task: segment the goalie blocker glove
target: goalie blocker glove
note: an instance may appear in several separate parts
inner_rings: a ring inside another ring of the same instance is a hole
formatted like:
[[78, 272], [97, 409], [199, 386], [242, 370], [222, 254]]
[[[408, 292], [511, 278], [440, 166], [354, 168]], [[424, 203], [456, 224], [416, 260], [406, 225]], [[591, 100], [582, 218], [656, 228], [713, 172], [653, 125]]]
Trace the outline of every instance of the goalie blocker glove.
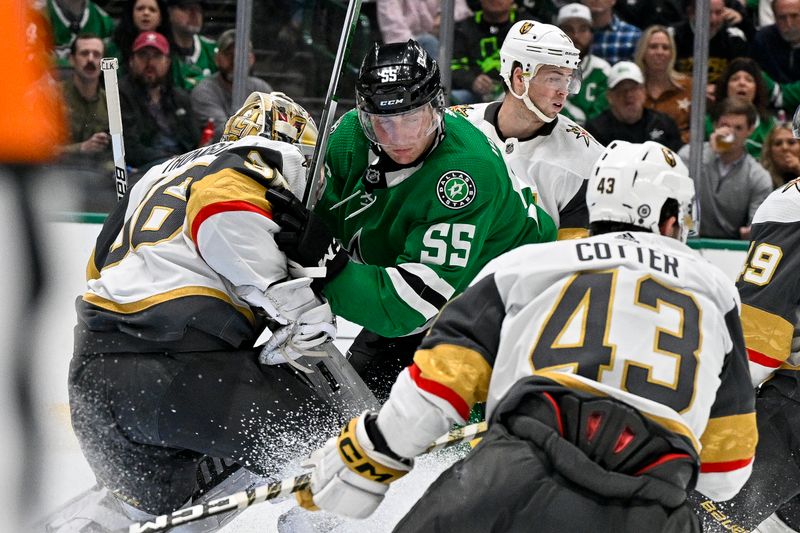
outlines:
[[389, 449], [376, 423], [377, 414], [366, 412], [360, 416], [352, 419], [342, 430], [338, 437], [329, 439], [323, 447], [313, 452], [303, 466], [313, 468], [310, 487], [296, 493], [297, 502], [307, 510], [324, 510], [352, 518], [366, 518], [380, 505], [390, 484], [409, 472], [413, 466], [414, 460], [399, 457]]
[[274, 237], [279, 248], [286, 254], [287, 258], [303, 267], [301, 274], [315, 279], [311, 287], [318, 292], [344, 269], [350, 259], [347, 252], [341, 247], [325, 224], [288, 190], [275, 188], [266, 190], [266, 199], [271, 203], [273, 220], [281, 229]]

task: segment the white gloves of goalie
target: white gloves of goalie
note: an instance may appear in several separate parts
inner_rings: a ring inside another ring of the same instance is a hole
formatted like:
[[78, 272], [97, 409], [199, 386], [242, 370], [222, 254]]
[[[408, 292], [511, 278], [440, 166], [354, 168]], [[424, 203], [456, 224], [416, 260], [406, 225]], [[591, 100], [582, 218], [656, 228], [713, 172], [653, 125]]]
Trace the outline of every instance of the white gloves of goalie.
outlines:
[[366, 430], [365, 421], [370, 414], [366, 413], [351, 420], [343, 429], [339, 436], [329, 439], [323, 447], [313, 452], [302, 466], [314, 469], [311, 478], [310, 487], [295, 494], [301, 506], [309, 510], [321, 509], [344, 516], [355, 518], [364, 518], [372, 514], [382, 501], [390, 483], [406, 474], [413, 466], [413, 460], [398, 460], [376, 450]]
[[273, 365], [292, 361], [305, 355], [320, 355], [314, 349], [335, 338], [336, 332], [335, 319], [328, 304], [316, 295], [310, 287], [312, 278], [298, 278], [272, 285], [262, 292], [254, 287], [239, 288], [238, 293], [251, 304], [263, 308], [271, 319], [282, 326], [274, 331], [262, 350], [259, 359], [262, 364]]

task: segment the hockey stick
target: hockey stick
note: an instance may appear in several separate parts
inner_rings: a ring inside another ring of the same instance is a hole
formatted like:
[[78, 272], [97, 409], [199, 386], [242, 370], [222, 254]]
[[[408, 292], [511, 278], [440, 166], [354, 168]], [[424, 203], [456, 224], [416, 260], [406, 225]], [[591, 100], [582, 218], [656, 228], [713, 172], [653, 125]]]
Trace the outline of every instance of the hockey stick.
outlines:
[[[245, 490], [201, 504], [176, 511], [170, 514], [158, 516], [150, 520], [132, 524], [128, 529], [128, 533], [139, 533], [165, 531], [176, 526], [203, 519], [216, 514], [231, 511], [235, 509], [243, 509], [257, 503], [284, 497], [309, 487], [311, 473], [306, 473], [295, 477]], [[481, 422], [450, 431], [429, 445], [424, 454], [455, 446], [462, 443], [470, 441], [484, 434], [487, 430], [487, 422]]]
[[125, 156], [118, 84], [117, 74], [118, 62], [117, 58], [101, 58], [101, 68], [104, 77], [109, 124], [109, 132], [111, 137], [113, 156], [115, 168], [115, 180], [117, 199], [121, 200], [127, 190], [127, 175], [125, 161]]
[[345, 60], [349, 57], [353, 36], [357, 27], [361, 4], [361, 0], [349, 0], [348, 6], [329, 85], [318, 130], [318, 136], [313, 155], [309, 167], [309, 172], [303, 199], [307, 209], [312, 210], [318, 201], [324, 187], [325, 175], [323, 171], [325, 156], [328, 140], [338, 104], [338, 97], [336, 93], [340, 76]]

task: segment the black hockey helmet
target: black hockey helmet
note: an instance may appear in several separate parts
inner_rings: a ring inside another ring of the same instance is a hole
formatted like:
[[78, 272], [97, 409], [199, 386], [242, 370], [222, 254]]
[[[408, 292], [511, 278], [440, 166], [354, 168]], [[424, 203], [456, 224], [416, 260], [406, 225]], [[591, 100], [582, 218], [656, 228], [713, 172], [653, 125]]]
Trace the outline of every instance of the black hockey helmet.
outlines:
[[434, 108], [441, 109], [445, 107], [438, 65], [416, 40], [409, 39], [406, 43], [375, 44], [362, 63], [356, 85], [357, 105], [360, 110], [372, 114], [394, 114], [410, 111], [432, 101]]

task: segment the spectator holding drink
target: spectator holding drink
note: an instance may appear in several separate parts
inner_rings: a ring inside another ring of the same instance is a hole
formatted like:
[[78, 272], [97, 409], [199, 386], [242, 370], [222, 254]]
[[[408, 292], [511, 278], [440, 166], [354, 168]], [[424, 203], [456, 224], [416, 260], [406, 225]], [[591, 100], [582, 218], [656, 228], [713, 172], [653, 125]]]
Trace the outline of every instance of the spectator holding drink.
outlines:
[[[713, 129], [708, 142], [703, 144], [702, 171], [693, 177], [701, 214], [699, 233], [701, 237], [750, 240], [750, 223], [757, 208], [773, 189], [769, 173], [746, 151], [745, 142], [754, 129], [757, 118], [757, 111], [753, 104], [743, 99], [727, 98], [717, 103], [712, 112]], [[689, 155], [689, 144], [680, 149], [679, 155], [688, 165]]]

